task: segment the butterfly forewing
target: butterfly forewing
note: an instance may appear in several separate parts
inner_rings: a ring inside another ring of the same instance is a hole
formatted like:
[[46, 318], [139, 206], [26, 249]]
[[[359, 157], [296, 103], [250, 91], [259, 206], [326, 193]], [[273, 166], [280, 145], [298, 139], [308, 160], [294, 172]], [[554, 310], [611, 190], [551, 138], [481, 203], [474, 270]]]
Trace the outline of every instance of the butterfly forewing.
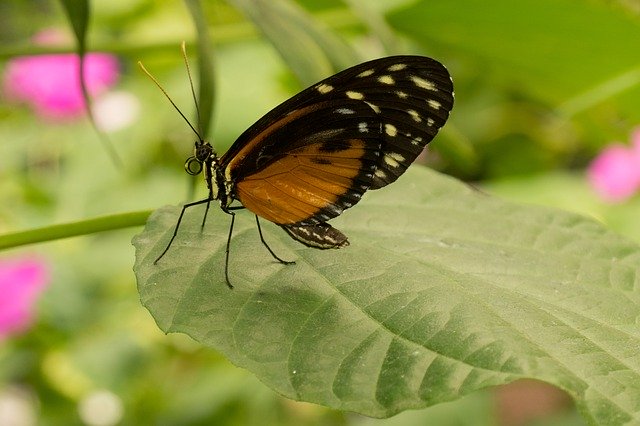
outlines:
[[382, 127], [382, 150], [371, 189], [380, 188], [396, 180], [422, 151], [426, 144], [432, 140], [446, 121], [453, 106], [453, 86], [449, 74], [444, 66], [431, 58], [412, 56], [402, 56], [385, 58], [363, 64], [364, 70], [354, 70], [348, 76], [355, 80], [346, 93], [360, 98], [378, 112]]
[[[415, 159], [446, 121], [453, 104], [453, 87], [447, 70], [438, 62], [430, 58], [415, 56], [394, 56], [366, 62], [341, 72], [314, 85], [278, 106], [245, 131], [221, 159], [226, 178], [235, 184], [235, 198], [253, 212], [277, 224], [307, 226], [324, 223], [358, 202], [366, 189], [376, 189], [395, 181]], [[322, 244], [326, 243], [323, 228], [300, 228], [286, 231], [302, 242], [307, 232], [316, 231]]]

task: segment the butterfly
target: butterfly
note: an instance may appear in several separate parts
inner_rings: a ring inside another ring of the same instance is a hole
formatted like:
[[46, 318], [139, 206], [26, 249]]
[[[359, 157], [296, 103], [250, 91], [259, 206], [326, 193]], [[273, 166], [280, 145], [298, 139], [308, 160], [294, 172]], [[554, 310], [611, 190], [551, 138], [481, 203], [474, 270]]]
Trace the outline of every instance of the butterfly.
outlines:
[[448, 119], [454, 101], [453, 84], [447, 69], [436, 60], [427, 57], [407, 55], [386, 57], [365, 62], [342, 71], [311, 86], [276, 107], [241, 134], [226, 153], [219, 157], [211, 144], [198, 135], [193, 155], [184, 162], [186, 171], [193, 175], [203, 172], [208, 191], [208, 198], [184, 204], [170, 242], [154, 263], [158, 262], [167, 252], [178, 232], [179, 225], [187, 208], [207, 203], [203, 227], [211, 201], [218, 201], [221, 209], [231, 216], [225, 259], [225, 277], [227, 285], [232, 288], [228, 272], [229, 252], [236, 210], [247, 209], [255, 214], [260, 239], [274, 258], [284, 264], [292, 263], [277, 256], [265, 241], [261, 231], [259, 217], [278, 225], [293, 239], [309, 247], [321, 249], [338, 249], [349, 245], [348, 237], [327, 222], [358, 203], [366, 191], [381, 188], [397, 180], [435, 136]]

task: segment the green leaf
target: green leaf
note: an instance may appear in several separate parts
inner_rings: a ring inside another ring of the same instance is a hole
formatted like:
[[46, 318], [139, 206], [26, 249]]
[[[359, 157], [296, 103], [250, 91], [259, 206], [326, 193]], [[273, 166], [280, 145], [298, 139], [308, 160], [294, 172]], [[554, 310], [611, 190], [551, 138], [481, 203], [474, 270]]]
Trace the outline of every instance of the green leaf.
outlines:
[[86, 50], [86, 43], [85, 45], [87, 31], [89, 22], [90, 10], [90, 6], [88, 0], [60, 0], [62, 6], [72, 27], [77, 42], [79, 55], [83, 56]]
[[351, 246], [338, 251], [320, 251], [301, 246], [272, 224], [264, 224], [265, 237], [278, 256], [298, 262], [288, 266], [277, 264], [260, 244], [251, 212], [238, 212], [231, 248], [230, 275], [236, 289], [228, 290], [224, 283], [224, 263], [229, 217], [213, 208], [203, 232], [199, 233], [204, 207], [188, 209], [173, 246], [156, 266], [153, 262], [167, 244], [181, 209], [169, 206], [154, 212], [143, 233], [135, 237], [136, 257], [135, 268], [141, 300], [164, 332], [182, 332], [226, 355], [235, 364], [248, 369], [271, 388], [288, 397], [380, 417], [453, 399], [486, 387], [525, 378], [541, 379], [569, 392], [585, 417], [593, 423], [613, 425], [640, 421], [640, 247], [587, 218], [562, 211], [506, 202], [473, 190], [458, 181], [415, 166], [392, 187], [367, 193], [362, 203], [331, 222], [350, 237]]
[[[419, 2], [388, 15], [390, 24], [431, 48], [438, 46], [445, 52], [457, 52], [462, 58], [474, 57], [483, 62], [482, 73], [497, 73], [500, 83], [523, 88], [548, 102], [558, 104], [571, 98], [581, 99], [592, 92], [592, 88], [607, 84], [602, 90], [608, 97], [616, 94], [607, 88], [612, 82], [619, 92], [640, 85], [640, 77], [638, 57], [629, 53], [640, 50], [640, 25], [637, 20], [603, 2], [575, 0], [521, 0], [516, 3], [508, 0], [461, 0], [453, 2], [446, 0], [431, 0]], [[570, 99], [572, 114], [591, 105], [577, 106]], [[595, 96], [600, 102], [604, 98]], [[594, 102], [589, 98], [584, 102]]]
[[354, 60], [357, 56], [354, 50], [337, 35], [318, 23], [294, 2], [287, 0], [228, 0], [231, 4], [240, 10], [256, 25], [275, 47], [303, 85], [308, 86], [338, 71], [354, 64]]
[[76, 41], [78, 54], [80, 58], [79, 67], [79, 82], [83, 98], [85, 102], [87, 115], [92, 126], [100, 142], [114, 164], [118, 168], [122, 168], [123, 164], [117, 152], [113, 146], [108, 136], [97, 127], [91, 106], [91, 99], [88, 92], [85, 79], [86, 53], [86, 39], [90, 18], [90, 3], [86, 0], [60, 0], [69, 21], [72, 27]]
[[385, 20], [382, 11], [378, 10], [378, 5], [366, 0], [345, 0], [351, 11], [359, 17], [367, 26], [384, 47], [387, 54], [401, 54], [406, 53], [406, 49], [399, 37], [390, 27]]

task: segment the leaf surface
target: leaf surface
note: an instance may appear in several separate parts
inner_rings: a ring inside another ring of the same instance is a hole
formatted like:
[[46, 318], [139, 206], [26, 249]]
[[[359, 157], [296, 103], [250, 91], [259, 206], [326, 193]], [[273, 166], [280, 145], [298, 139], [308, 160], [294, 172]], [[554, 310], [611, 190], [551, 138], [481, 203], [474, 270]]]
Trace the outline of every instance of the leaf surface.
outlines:
[[203, 232], [199, 233], [204, 208], [188, 209], [172, 248], [156, 266], [152, 263], [167, 244], [181, 209], [169, 206], [154, 212], [143, 232], [134, 239], [138, 285], [142, 301], [164, 332], [182, 332], [226, 355], [234, 364], [248, 369], [274, 390], [288, 397], [380, 417], [457, 398], [482, 388], [528, 377], [548, 382], [568, 391], [589, 421], [601, 424], [622, 424], [640, 420], [640, 247], [583, 216], [552, 209], [509, 203], [473, 190], [458, 181], [415, 166], [392, 187], [368, 192], [361, 203], [331, 223], [350, 237], [351, 247], [334, 251], [320, 251], [301, 246], [272, 224], [263, 224], [266, 239], [278, 256], [298, 262], [289, 266], [277, 264], [260, 244], [251, 212], [239, 211], [231, 247], [230, 274], [235, 290], [228, 290], [224, 283], [224, 255], [230, 218], [213, 207]]

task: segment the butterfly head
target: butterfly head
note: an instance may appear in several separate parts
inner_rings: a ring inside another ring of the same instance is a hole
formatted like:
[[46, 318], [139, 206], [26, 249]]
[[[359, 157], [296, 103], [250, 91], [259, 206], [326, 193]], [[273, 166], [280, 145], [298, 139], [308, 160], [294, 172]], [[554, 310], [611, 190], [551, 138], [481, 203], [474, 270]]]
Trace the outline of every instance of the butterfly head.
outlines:
[[220, 166], [220, 162], [216, 153], [211, 144], [199, 138], [195, 143], [194, 150], [194, 154], [186, 160], [184, 166], [187, 173], [191, 175], [197, 175], [204, 171], [205, 181], [209, 190], [209, 200], [218, 200], [225, 209], [232, 200], [231, 194], [232, 190], [232, 185], [224, 179]]
[[211, 145], [207, 142], [203, 140], [196, 140], [194, 150], [194, 155], [187, 159], [184, 166], [186, 171], [189, 175], [197, 175], [202, 172], [203, 168], [212, 163], [216, 162], [217, 156]]

